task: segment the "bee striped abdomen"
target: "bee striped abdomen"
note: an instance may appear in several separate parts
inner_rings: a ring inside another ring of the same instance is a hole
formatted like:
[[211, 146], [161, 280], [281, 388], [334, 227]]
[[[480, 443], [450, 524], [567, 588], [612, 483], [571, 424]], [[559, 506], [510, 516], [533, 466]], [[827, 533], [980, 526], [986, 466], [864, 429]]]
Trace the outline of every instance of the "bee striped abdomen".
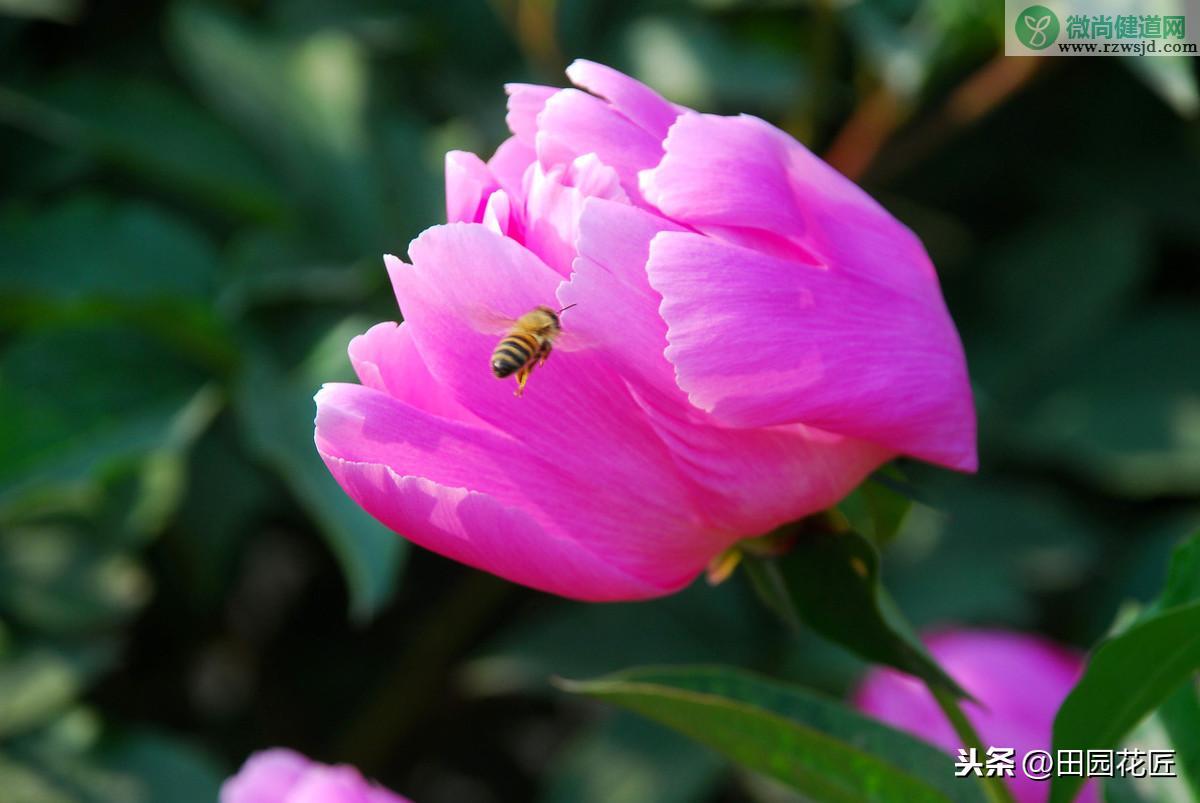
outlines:
[[495, 376], [499, 378], [504, 378], [519, 370], [529, 363], [541, 351], [541, 343], [531, 334], [520, 332], [515, 332], [505, 337], [497, 346], [492, 355], [492, 369]]
[[554, 340], [561, 332], [561, 326], [557, 312], [550, 307], [538, 306], [514, 321], [504, 338], [500, 341], [492, 352], [491, 361], [492, 372], [498, 378], [505, 378], [515, 373], [517, 385], [514, 395], [521, 397], [528, 378], [535, 367], [544, 364], [549, 357]]

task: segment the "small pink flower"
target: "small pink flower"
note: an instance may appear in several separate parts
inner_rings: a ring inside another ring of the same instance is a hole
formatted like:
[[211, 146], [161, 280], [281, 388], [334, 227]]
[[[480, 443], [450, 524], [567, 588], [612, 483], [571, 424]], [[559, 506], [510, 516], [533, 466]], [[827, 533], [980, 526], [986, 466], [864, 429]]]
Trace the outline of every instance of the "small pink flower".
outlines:
[[[486, 163], [468, 152], [446, 155], [448, 224], [427, 229], [409, 248], [410, 265], [390, 256], [385, 259], [405, 322], [378, 324], [349, 345], [361, 385], [329, 384], [317, 394], [316, 444], [327, 465], [347, 493], [372, 515], [419, 545], [525, 585], [584, 600], [651, 598], [681, 589], [729, 545], [834, 504], [884, 461], [902, 453], [965, 471], [976, 467], [974, 411], [962, 350], [928, 257], [915, 235], [861, 190], [787, 135], [757, 118], [704, 115], [673, 105], [636, 81], [599, 64], [578, 61], [567, 72], [579, 89], [509, 86], [509, 138]], [[523, 399], [489, 373], [490, 356], [501, 335], [478, 323], [489, 315], [515, 318], [537, 306], [572, 306], [562, 315], [563, 343], [533, 375]]]
[[408, 800], [366, 780], [355, 768], [343, 765], [329, 766], [312, 761], [300, 754], [284, 748], [275, 748], [257, 753], [249, 757], [238, 773], [225, 781], [220, 792], [220, 803], [409, 803]]
[[[1020, 803], [1041, 803], [1047, 799], [1050, 782], [1030, 779], [1021, 772], [1021, 760], [1029, 750], [1051, 750], [1053, 721], [1058, 709], [1083, 670], [1083, 655], [1036, 636], [996, 630], [947, 630], [929, 635], [924, 641], [933, 656], [981, 705], [965, 702], [964, 709], [985, 747], [1014, 748], [1015, 775], [1007, 782]], [[888, 669], [872, 669], [854, 695], [854, 705], [863, 712], [936, 745], [957, 758], [959, 749], [964, 746], [924, 685], [913, 677]], [[1100, 800], [1094, 783], [1087, 785], [1077, 800], [1090, 803]], [[986, 765], [986, 755], [977, 758]]]

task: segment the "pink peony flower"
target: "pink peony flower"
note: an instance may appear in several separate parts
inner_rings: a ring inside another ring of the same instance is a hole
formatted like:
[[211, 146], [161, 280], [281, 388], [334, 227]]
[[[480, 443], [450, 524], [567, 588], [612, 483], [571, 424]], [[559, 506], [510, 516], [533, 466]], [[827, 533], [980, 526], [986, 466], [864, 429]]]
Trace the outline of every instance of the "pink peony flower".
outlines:
[[355, 768], [343, 765], [330, 766], [314, 762], [296, 752], [280, 747], [257, 753], [249, 757], [238, 773], [225, 781], [220, 792], [220, 803], [410, 803], [406, 799], [366, 780]]
[[[353, 340], [348, 350], [362, 385], [329, 384], [317, 394], [316, 447], [340, 484], [367, 512], [419, 545], [525, 585], [588, 601], [648, 598], [677, 591], [728, 546], [834, 504], [880, 464], [902, 453], [964, 471], [976, 468], [973, 406], [961, 347], [928, 257], [916, 236], [870, 197], [781, 131], [756, 118], [707, 116], [671, 104], [641, 84], [603, 65], [579, 61], [567, 73], [582, 90], [510, 85], [508, 138], [487, 163], [466, 152], [446, 155], [448, 224], [428, 228], [409, 247], [410, 264], [385, 258], [405, 323], [381, 323]], [[499, 316], [515, 318], [537, 306], [570, 306], [551, 360], [534, 372], [523, 398], [513, 398], [513, 382], [493, 379], [488, 364], [502, 332], [484, 323]]]
[[[953, 678], [983, 704], [964, 703], [965, 712], [986, 747], [1015, 749], [1015, 776], [1007, 781], [1019, 803], [1042, 803], [1049, 795], [1049, 782], [1030, 779], [1021, 772], [1021, 759], [1030, 750], [1051, 750], [1053, 718], [1083, 670], [1083, 655], [1036, 636], [995, 630], [947, 630], [930, 635], [924, 640], [930, 652]], [[912, 677], [890, 669], [872, 669], [853, 696], [856, 708], [893, 726], [916, 735], [956, 756], [963, 744], [924, 685]], [[1091, 803], [1100, 800], [1094, 783], [1087, 786], [1076, 800]]]

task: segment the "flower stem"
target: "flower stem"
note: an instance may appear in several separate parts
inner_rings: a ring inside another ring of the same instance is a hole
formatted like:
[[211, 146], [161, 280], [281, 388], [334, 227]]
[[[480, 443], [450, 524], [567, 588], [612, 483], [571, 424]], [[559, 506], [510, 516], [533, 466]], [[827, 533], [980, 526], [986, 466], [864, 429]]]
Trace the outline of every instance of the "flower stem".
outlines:
[[[986, 756], [986, 747], [960, 705], [958, 695], [944, 686], [924, 680], [925, 684], [956, 733], [964, 748], [974, 748], [978, 757]], [[905, 632], [915, 645], [922, 644], [914, 629], [892, 597], [881, 586], [880, 591], [880, 603], [893, 625]], [[978, 779], [989, 803], [1016, 803], [1015, 799], [1001, 776], [978, 775]]]
[[[934, 684], [926, 684], [928, 688], [956, 732], [965, 748], [973, 748], [980, 757], [986, 755], [986, 749], [974, 728], [959, 705], [955, 696], [950, 692]], [[1001, 777], [996, 776], [981, 775], [977, 776], [990, 803], [1015, 803], [1015, 799]]]

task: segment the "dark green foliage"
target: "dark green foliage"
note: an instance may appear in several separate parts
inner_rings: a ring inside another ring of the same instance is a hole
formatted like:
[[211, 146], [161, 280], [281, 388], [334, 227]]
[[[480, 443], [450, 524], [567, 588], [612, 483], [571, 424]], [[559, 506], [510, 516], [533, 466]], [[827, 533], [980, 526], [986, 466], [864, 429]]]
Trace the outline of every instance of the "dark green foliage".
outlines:
[[[1196, 776], [1197, 751], [1196, 736], [1200, 722], [1200, 692], [1195, 683], [1200, 660], [1200, 534], [1196, 534], [1175, 549], [1164, 592], [1135, 622], [1098, 645], [1082, 678], [1060, 709], [1054, 725], [1054, 749], [1115, 749], [1132, 729], [1162, 705], [1160, 716], [1176, 750], [1182, 775], [1192, 783], [1193, 792], [1200, 791], [1200, 777]], [[1055, 778], [1050, 801], [1068, 801], [1081, 784], [1072, 777]]]
[[835, 701], [751, 675], [725, 669], [697, 667], [679, 667], [668, 669], [636, 669], [591, 681], [559, 681], [565, 690], [613, 702], [680, 731], [755, 770], [771, 775], [815, 799], [852, 803], [856, 801], [983, 801], [980, 787], [954, 781], [951, 760], [935, 748], [853, 712]]

